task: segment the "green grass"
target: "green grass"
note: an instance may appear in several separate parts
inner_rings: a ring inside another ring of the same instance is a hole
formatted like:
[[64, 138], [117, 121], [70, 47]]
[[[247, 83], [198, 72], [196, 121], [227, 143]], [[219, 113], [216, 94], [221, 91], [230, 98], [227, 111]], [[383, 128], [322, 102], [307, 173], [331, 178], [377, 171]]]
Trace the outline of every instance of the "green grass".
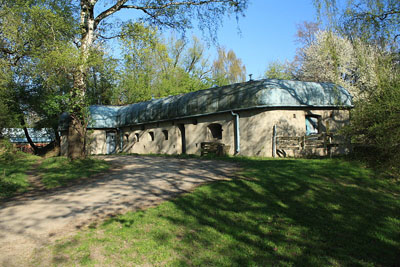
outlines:
[[42, 179], [41, 180], [45, 187], [49, 189], [61, 186], [65, 186], [75, 180], [91, 176], [92, 175], [106, 170], [109, 168], [109, 164], [102, 160], [91, 158], [80, 160], [69, 161], [66, 157], [53, 157], [51, 158], [44, 159], [38, 170], [40, 173]]
[[14, 153], [5, 153], [0, 156], [0, 198], [10, 197], [16, 193], [19, 193], [27, 191], [29, 187], [26, 172], [31, 169], [40, 157], [20, 152]]
[[[68, 265], [153, 265], [186, 266], [190, 265], [221, 266], [394, 266], [400, 262], [400, 187], [397, 181], [376, 179], [373, 172], [358, 163], [341, 160], [283, 160], [238, 158], [233, 160], [239, 162], [243, 168], [238, 179], [213, 183], [198, 188], [193, 192], [144, 211], [132, 212], [110, 219], [100, 225], [78, 233], [75, 237], [62, 240], [41, 253], [51, 253], [52, 263], [57, 266]], [[36, 263], [41, 264], [38, 257]]]
[[35, 170], [34, 175], [38, 176], [45, 189], [50, 189], [62, 186], [66, 186], [72, 182], [106, 170], [110, 167], [109, 163], [99, 159], [89, 158], [82, 160], [69, 161], [66, 157], [55, 157], [44, 159], [40, 157], [21, 152], [12, 152], [0, 154], [0, 199], [8, 198], [20, 193], [35, 190], [29, 182], [27, 172], [33, 169], [33, 165], [40, 163]]

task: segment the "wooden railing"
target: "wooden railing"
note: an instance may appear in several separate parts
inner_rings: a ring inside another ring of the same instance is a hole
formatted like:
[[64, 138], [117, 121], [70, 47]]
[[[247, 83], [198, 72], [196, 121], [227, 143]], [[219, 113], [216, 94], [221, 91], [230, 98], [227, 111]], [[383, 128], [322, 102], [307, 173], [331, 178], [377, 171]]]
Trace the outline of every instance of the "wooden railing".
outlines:
[[338, 143], [334, 141], [333, 136], [324, 133], [314, 135], [306, 136], [276, 136], [276, 151], [283, 150], [291, 150], [304, 151], [316, 148], [321, 148], [326, 149], [327, 156], [329, 155], [332, 147], [338, 146]]

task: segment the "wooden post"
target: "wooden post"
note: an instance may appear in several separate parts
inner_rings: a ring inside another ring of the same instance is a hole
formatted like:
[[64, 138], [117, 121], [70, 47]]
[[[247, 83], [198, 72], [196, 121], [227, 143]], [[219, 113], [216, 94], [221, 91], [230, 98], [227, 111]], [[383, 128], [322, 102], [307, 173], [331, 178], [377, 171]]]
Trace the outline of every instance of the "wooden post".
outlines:
[[273, 127], [273, 131], [272, 146], [272, 155], [275, 159], [276, 155], [276, 125], [274, 125]]

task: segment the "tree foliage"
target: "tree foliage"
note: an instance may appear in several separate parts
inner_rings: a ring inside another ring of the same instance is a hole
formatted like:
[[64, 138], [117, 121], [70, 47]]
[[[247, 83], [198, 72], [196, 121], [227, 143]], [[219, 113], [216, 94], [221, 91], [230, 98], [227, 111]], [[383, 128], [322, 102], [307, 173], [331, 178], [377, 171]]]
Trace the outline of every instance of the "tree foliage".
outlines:
[[266, 77], [264, 78], [273, 79], [278, 79], [289, 80], [294, 79], [294, 73], [293, 75], [294, 69], [293, 64], [287, 61], [282, 63], [283, 62], [277, 61], [273, 61], [268, 64], [267, 69], [264, 75]]
[[387, 81], [384, 85], [385, 90], [378, 90], [370, 95], [367, 100], [357, 102], [355, 108], [352, 112], [352, 118], [350, 126], [345, 131], [356, 145], [355, 149], [358, 156], [365, 158], [370, 164], [386, 174], [395, 177], [400, 175], [400, 157], [399, 153], [400, 149], [400, 79]]
[[[216, 30], [221, 24], [224, 15], [229, 14], [241, 15], [247, 6], [247, 0], [208, 0], [172, 1], [166, 0], [152, 1], [142, 0], [136, 1], [128, 0], [104, 1], [92, 0], [71, 1], [33, 0], [0, 0], [0, 67], [4, 71], [0, 80], [0, 97], [2, 101], [0, 107], [2, 121], [13, 121], [10, 107], [17, 107], [15, 113], [18, 118], [29, 113], [39, 120], [41, 125], [48, 123], [53, 124], [61, 111], [68, 111], [71, 117], [69, 132], [69, 157], [74, 158], [85, 157], [85, 143], [88, 105], [94, 103], [99, 104], [120, 103], [130, 101], [131, 93], [119, 98], [112, 92], [116, 88], [122, 88], [117, 61], [108, 55], [106, 44], [109, 39], [138, 33], [128, 27], [143, 24], [149, 25], [147, 37], [143, 28], [134, 45], [124, 38], [129, 51], [138, 54], [125, 57], [124, 73], [127, 78], [126, 85], [137, 86], [135, 101], [146, 99], [151, 95], [162, 96], [175, 89], [175, 82], [179, 79], [181, 88], [200, 88], [204, 81], [201, 77], [201, 46], [195, 43], [187, 52], [179, 64], [175, 64], [165, 44], [157, 40], [159, 36], [152, 36], [152, 29], [161, 28], [171, 28], [184, 33], [187, 28], [198, 27], [214, 39]], [[119, 21], [113, 16], [122, 10], [130, 10], [134, 20]], [[140, 39], [144, 42], [155, 40], [151, 44], [139, 44]], [[160, 90], [160, 84], [167, 88], [164, 92]], [[152, 68], [153, 63], [158, 65], [157, 69]], [[154, 79], [156, 73], [158, 82]]]
[[331, 82], [336, 83], [348, 89], [355, 98], [363, 97], [370, 92], [376, 90], [379, 81], [378, 80], [377, 70], [381, 67], [379, 59], [381, 57], [379, 48], [374, 45], [370, 45], [360, 40], [355, 40], [351, 41], [346, 37], [341, 37], [337, 34], [330, 31], [320, 31], [315, 34], [315, 40], [308, 46], [303, 49], [302, 61], [297, 74], [299, 79], [308, 81], [325, 82]]
[[[400, 158], [398, 154], [400, 141], [400, 115], [399, 111], [400, 89], [400, 67], [399, 63], [400, 53], [399, 47], [400, 13], [400, 1], [390, 0], [379, 0], [375, 1], [365, 0], [349, 0], [343, 10], [339, 9], [335, 1], [314, 0], [320, 13], [328, 16], [328, 24], [337, 34], [338, 38], [347, 43], [348, 53], [354, 55], [342, 71], [345, 72], [352, 68], [346, 66], [354, 66], [354, 71], [351, 71], [344, 81], [350, 81], [349, 86], [354, 88], [363, 94], [356, 99], [351, 122], [346, 132], [358, 146], [366, 148], [364, 155], [370, 163], [392, 175], [400, 175]], [[333, 59], [337, 58], [337, 49], [333, 49], [329, 56]]]
[[119, 77], [119, 86], [114, 92], [113, 103], [118, 104], [128, 104], [148, 100], [154, 97], [156, 98], [188, 92], [206, 88], [209, 86], [206, 64], [205, 52], [203, 44], [195, 36], [190, 43], [185, 39], [177, 39], [172, 36], [169, 40], [165, 40], [157, 28], [147, 26], [142, 23], [127, 24], [121, 38], [123, 53], [123, 64], [121, 73]]
[[400, 23], [400, 2], [396, 0], [349, 0], [341, 9], [337, 1], [313, 0], [321, 19], [327, 17], [326, 24], [342, 32], [347, 36], [362, 39], [371, 43], [372, 42], [379, 45], [383, 48], [394, 45], [399, 46], [400, 29], [398, 26]]
[[[247, 0], [199, 0], [181, 1], [159, 0], [155, 1], [141, 0], [137, 1], [125, 0], [108, 1], [86, 0], [81, 0], [79, 6], [79, 28], [80, 30], [78, 42], [80, 64], [78, 64], [77, 70], [73, 73], [74, 77], [73, 87], [70, 96], [71, 101], [70, 124], [68, 132], [68, 149], [69, 157], [73, 159], [85, 157], [85, 148], [87, 117], [83, 111], [87, 109], [87, 79], [91, 65], [90, 62], [91, 55], [96, 49], [96, 45], [100, 39], [106, 40], [115, 36], [119, 36], [119, 33], [109, 31], [115, 24], [109, 19], [121, 10], [129, 10], [134, 13], [135, 21], [131, 21], [123, 22], [122, 24], [137, 22], [144, 22], [152, 26], [169, 28], [184, 32], [187, 29], [196, 26], [203, 30], [208, 30], [212, 38], [215, 37], [216, 30], [221, 23], [224, 15], [229, 14], [241, 15], [247, 6]], [[139, 77], [146, 84], [150, 83], [148, 73]], [[140, 93], [139, 98], [143, 97], [143, 93]], [[195, 26], [192, 21], [196, 22]]]
[[67, 76], [68, 72], [65, 70], [74, 57], [69, 53], [73, 48], [70, 43], [74, 35], [76, 26], [73, 19], [74, 7], [67, 1], [10, 1], [2, 0], [0, 4], [0, 65], [2, 70], [0, 86], [2, 122], [8, 122], [4, 127], [31, 126], [40, 119], [41, 126], [57, 128], [58, 116], [61, 109], [61, 96], [65, 93]]
[[244, 82], [246, 79], [246, 68], [242, 62], [240, 58], [237, 57], [233, 50], [226, 51], [224, 47], [218, 49], [218, 57], [213, 63], [213, 70], [212, 68], [214, 80], [215, 85], [220, 86], [240, 82]]

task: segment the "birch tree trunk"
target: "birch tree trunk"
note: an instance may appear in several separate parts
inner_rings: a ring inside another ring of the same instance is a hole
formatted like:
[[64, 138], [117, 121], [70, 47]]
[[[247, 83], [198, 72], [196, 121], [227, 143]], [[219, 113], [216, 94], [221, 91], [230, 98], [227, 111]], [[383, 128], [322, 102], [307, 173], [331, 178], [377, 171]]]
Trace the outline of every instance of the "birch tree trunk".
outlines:
[[189, 19], [197, 18], [202, 26], [208, 28], [210, 31], [215, 29], [215, 25], [222, 21], [222, 17], [229, 9], [239, 15], [246, 8], [248, 0], [184, 0], [178, 1], [166, 0], [148, 1], [120, 0], [108, 1], [112, 5], [94, 17], [94, 9], [98, 0], [80, 0], [80, 29], [81, 33], [79, 46], [80, 52], [80, 63], [74, 76], [74, 86], [71, 96], [72, 109], [70, 118], [71, 118], [68, 131], [68, 156], [71, 160], [85, 157], [85, 150], [86, 130], [88, 123], [88, 114], [85, 114], [86, 106], [86, 78], [89, 70], [88, 59], [94, 42], [96, 38], [96, 30], [99, 24], [106, 18], [123, 9], [129, 9], [138, 11], [142, 13], [142, 18], [146, 18], [152, 23], [156, 25], [164, 25], [170, 28], [182, 29], [192, 27]]
[[72, 99], [73, 106], [68, 132], [68, 157], [73, 160], [86, 157], [86, 130], [88, 114], [84, 114], [86, 91], [86, 78], [88, 71], [87, 61], [90, 53], [90, 48], [94, 41], [95, 24], [94, 11], [95, 0], [81, 0], [80, 26], [81, 34], [80, 54], [81, 60], [76, 72], [74, 75], [74, 87], [72, 93]]

